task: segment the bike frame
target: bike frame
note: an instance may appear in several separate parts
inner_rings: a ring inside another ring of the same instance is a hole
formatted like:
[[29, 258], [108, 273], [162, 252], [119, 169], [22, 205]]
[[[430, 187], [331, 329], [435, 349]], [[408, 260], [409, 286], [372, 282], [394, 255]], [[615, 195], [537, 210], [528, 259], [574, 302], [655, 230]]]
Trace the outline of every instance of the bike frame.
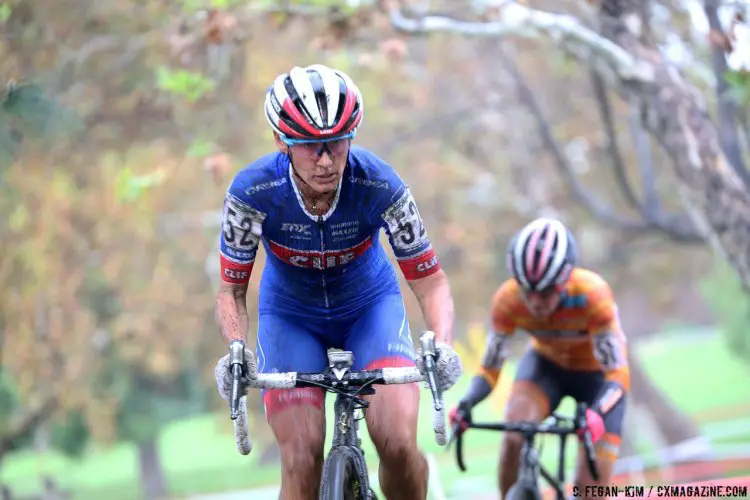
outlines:
[[[366, 409], [370, 405], [365, 400], [355, 401], [362, 395], [371, 395], [375, 393], [375, 387], [369, 386], [364, 388], [358, 387], [350, 387], [338, 393], [334, 404], [334, 426], [332, 444], [326, 456], [330, 456], [333, 451], [339, 447], [355, 448], [359, 469], [367, 471], [366, 463], [361, 445], [358, 414], [362, 409]], [[336, 351], [329, 351], [328, 355], [330, 367], [328, 368], [339, 380], [350, 370], [353, 363], [353, 358], [350, 352]], [[368, 473], [360, 474], [360, 484], [362, 489], [374, 498], [370, 489]], [[327, 388], [327, 392], [333, 392]], [[360, 406], [355, 406], [358, 402]]]
[[557, 479], [541, 464], [538, 451], [534, 445], [535, 434], [526, 434], [522, 450], [522, 460], [519, 472], [519, 479], [528, 479], [537, 485], [540, 475], [556, 492], [556, 496], [557, 500], [565, 500], [566, 496], [564, 491], [565, 477], [565, 447], [567, 440], [567, 434], [559, 434], [560, 441], [559, 450]]

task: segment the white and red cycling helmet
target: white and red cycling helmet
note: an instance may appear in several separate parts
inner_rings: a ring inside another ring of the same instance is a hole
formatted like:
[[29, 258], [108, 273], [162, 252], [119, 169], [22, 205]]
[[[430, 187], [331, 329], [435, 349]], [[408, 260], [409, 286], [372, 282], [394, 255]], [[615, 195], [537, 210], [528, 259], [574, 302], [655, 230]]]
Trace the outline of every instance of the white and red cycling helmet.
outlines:
[[564, 286], [577, 262], [577, 251], [574, 237], [561, 221], [550, 218], [539, 218], [526, 225], [512, 240], [509, 246], [506, 258], [506, 264], [509, 271], [525, 292], [543, 292]]
[[345, 73], [318, 63], [304, 68], [295, 66], [290, 72], [277, 76], [265, 97], [265, 115], [273, 129], [283, 137], [295, 140], [323, 140], [354, 135], [363, 118], [363, 100], [359, 89]]

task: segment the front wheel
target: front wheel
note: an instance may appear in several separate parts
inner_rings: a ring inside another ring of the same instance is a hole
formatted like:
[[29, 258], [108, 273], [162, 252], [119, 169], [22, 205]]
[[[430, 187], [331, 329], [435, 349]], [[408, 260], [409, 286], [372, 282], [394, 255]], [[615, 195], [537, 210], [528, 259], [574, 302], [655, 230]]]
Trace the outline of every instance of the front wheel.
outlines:
[[356, 450], [346, 447], [334, 448], [325, 461], [320, 490], [319, 500], [369, 500], [361, 493], [368, 490], [361, 477], [358, 472]]
[[537, 484], [526, 480], [520, 480], [513, 485], [509, 490], [506, 497], [506, 500], [541, 500], [541, 495]]

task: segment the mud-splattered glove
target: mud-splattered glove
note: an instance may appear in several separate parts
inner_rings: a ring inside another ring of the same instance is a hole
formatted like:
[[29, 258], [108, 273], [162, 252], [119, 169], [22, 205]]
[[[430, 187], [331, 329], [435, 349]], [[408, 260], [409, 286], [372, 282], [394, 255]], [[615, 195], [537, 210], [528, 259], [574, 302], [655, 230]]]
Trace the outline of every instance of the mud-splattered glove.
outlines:
[[[233, 379], [230, 367], [230, 354], [228, 353], [217, 362], [215, 369], [215, 375], [218, 392], [224, 400], [228, 400], [230, 396], [232, 380]], [[256, 361], [254, 355], [246, 346], [244, 350], [241, 384], [241, 395], [246, 394], [247, 388], [250, 381], [256, 378], [257, 370]]]
[[[442, 393], [452, 387], [457, 381], [461, 375], [463, 370], [460, 358], [454, 349], [448, 345], [443, 343], [438, 343], [435, 345], [436, 355], [436, 371], [438, 388]], [[418, 349], [416, 363], [420, 371], [425, 375], [424, 358], [421, 348]]]

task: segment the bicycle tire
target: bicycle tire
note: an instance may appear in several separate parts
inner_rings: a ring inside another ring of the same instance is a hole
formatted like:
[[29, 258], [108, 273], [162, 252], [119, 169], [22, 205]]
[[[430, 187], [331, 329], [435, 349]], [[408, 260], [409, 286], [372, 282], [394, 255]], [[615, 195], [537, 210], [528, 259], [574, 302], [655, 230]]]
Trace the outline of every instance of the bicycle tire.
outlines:
[[539, 490], [538, 485], [532, 482], [524, 480], [520, 480], [513, 485], [508, 491], [506, 496], [506, 500], [541, 500], [541, 494]]
[[362, 479], [358, 473], [356, 449], [342, 446], [332, 449], [325, 461], [320, 490], [319, 500], [370, 500], [362, 495]]

